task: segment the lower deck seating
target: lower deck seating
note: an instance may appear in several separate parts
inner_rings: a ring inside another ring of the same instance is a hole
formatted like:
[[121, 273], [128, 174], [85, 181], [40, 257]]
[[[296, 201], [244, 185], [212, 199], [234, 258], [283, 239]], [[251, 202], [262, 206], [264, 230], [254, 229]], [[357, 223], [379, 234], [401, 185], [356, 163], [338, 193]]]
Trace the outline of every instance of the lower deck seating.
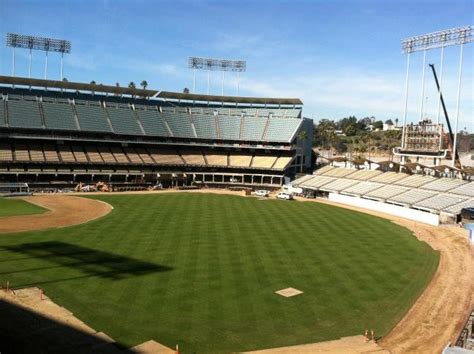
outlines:
[[257, 168], [271, 168], [275, 162], [277, 158], [276, 156], [255, 155], [253, 158], [252, 163], [252, 167]]
[[26, 144], [19, 144], [15, 145], [15, 160], [18, 161], [30, 161], [30, 158], [28, 148]]
[[202, 153], [198, 151], [183, 151], [182, 150], [181, 155], [184, 160], [186, 164], [193, 165], [206, 165], [204, 158]]
[[237, 155], [231, 154], [229, 157], [229, 165], [232, 167], [250, 167], [250, 164], [252, 160], [252, 155], [247, 155], [243, 154], [241, 155]]
[[228, 158], [227, 153], [221, 153], [214, 152], [210, 153], [206, 153], [206, 157], [208, 165], [213, 166], [227, 166], [228, 164]]
[[172, 150], [159, 150], [155, 148], [150, 148], [148, 150], [155, 163], [160, 164], [181, 165], [185, 164], [176, 151]]
[[76, 160], [70, 146], [59, 146], [59, 154], [63, 162], [76, 162]]

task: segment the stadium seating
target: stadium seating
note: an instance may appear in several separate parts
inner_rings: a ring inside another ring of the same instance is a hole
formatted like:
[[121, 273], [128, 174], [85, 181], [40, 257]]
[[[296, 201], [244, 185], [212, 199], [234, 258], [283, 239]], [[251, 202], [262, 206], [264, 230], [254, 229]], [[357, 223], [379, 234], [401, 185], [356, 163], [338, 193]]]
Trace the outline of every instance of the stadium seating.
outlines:
[[426, 199], [430, 198], [438, 194], [435, 192], [417, 189], [413, 189], [401, 194], [388, 198], [389, 201], [405, 205], [412, 205], [416, 203], [418, 203], [425, 199]]
[[46, 160], [45, 159], [42, 148], [40, 145], [36, 144], [32, 144], [30, 145], [29, 146], [29, 152], [31, 161], [37, 162], [41, 162]]
[[160, 150], [153, 148], [148, 149], [148, 150], [155, 163], [160, 164], [178, 165], [182, 165], [185, 163], [184, 162], [175, 150]]
[[184, 160], [186, 164], [193, 165], [206, 165], [203, 155], [200, 151], [194, 151], [184, 150], [186, 151], [181, 151], [181, 155]]
[[472, 207], [474, 206], [474, 197], [473, 199], [469, 199], [459, 203], [456, 203], [448, 207], [445, 207], [441, 210], [444, 212], [455, 215], [459, 214], [463, 208]]
[[416, 207], [439, 211], [440, 210], [451, 206], [457, 204], [464, 202], [469, 199], [467, 197], [463, 197], [447, 194], [437, 194], [430, 198], [421, 201], [413, 204], [415, 205], [412, 206]]
[[154, 162], [152, 158], [148, 152], [143, 148], [135, 148], [135, 150], [143, 162], [143, 163], [148, 164], [154, 164]]
[[124, 147], [123, 150], [127, 157], [130, 162], [136, 164], [142, 164], [143, 162], [141, 158], [134, 148], [128, 147]]
[[399, 181], [394, 182], [394, 184], [399, 185], [410, 187], [419, 187], [432, 181], [436, 179], [435, 178], [427, 176], [421, 175], [412, 175], [403, 179], [397, 180]]
[[15, 160], [18, 161], [30, 161], [30, 158], [28, 148], [26, 144], [16, 144], [15, 147]]
[[258, 141], [262, 140], [262, 137], [267, 123], [267, 119], [258, 118], [252, 117], [243, 117], [243, 124], [241, 136], [240, 138], [243, 140]]
[[306, 181], [304, 181], [303, 184], [299, 184], [303, 186], [304, 186], [310, 189], [313, 189], [317, 190], [323, 186], [332, 182], [336, 180], [336, 179], [332, 177], [320, 176], [311, 176], [313, 177]]
[[59, 162], [60, 160], [57, 152], [55, 147], [53, 145], [49, 145], [45, 144], [43, 147], [44, 154], [46, 161], [53, 162]]
[[98, 150], [102, 158], [105, 163], [115, 163], [116, 161], [114, 157], [109, 148], [110, 147], [104, 146], [100, 146], [99, 145]]
[[0, 161], [13, 161], [13, 153], [10, 144], [2, 143], [0, 145]]
[[3, 98], [0, 98], [0, 127], [2, 127], [6, 126], [6, 111], [5, 102]]
[[93, 163], [103, 163], [104, 161], [101, 156], [99, 152], [96, 147], [92, 146], [86, 146], [86, 148], [85, 149], [90, 162]]
[[422, 188], [425, 189], [443, 192], [448, 191], [455, 188], [463, 185], [467, 183], [467, 181], [459, 180], [461, 179], [444, 178], [440, 178], [433, 181], [423, 185]]
[[335, 169], [336, 168], [330, 165], [326, 165], [318, 169], [313, 173], [316, 175], [323, 175], [331, 170]]
[[386, 200], [397, 195], [404, 193], [410, 190], [409, 188], [405, 187], [388, 184], [389, 185], [384, 185], [383, 187], [370, 191], [364, 195], [367, 197], [373, 199], [382, 200]]
[[34, 98], [30, 96], [28, 100], [23, 99], [19, 96], [13, 95], [9, 95], [8, 102], [7, 101], [8, 109], [9, 127], [28, 128], [42, 128], [43, 126], [41, 119], [38, 102]]
[[357, 184], [351, 186], [347, 188], [342, 191], [343, 194], [356, 195], [363, 195], [372, 191], [380, 188], [385, 185], [380, 183], [367, 181], [364, 181]]
[[59, 153], [60, 157], [63, 162], [76, 162], [76, 160], [70, 146], [59, 145]]
[[352, 179], [360, 180], [364, 181], [369, 180], [383, 173], [381, 172], [383, 171], [373, 170], [357, 170], [357, 171], [351, 174], [350, 177]]
[[467, 196], [474, 197], [474, 182], [467, 182], [466, 184], [462, 185], [451, 190], [450, 189], [450, 193], [461, 195], [465, 195]]
[[232, 140], [236, 140], [240, 139], [241, 121], [241, 117], [222, 116], [218, 116], [219, 136], [222, 139]]
[[227, 153], [208, 152], [205, 154], [207, 162], [209, 166], [227, 166], [228, 164], [228, 158]]
[[76, 100], [75, 107], [81, 130], [88, 131], [113, 132], [108, 122], [105, 111], [98, 102], [94, 101], [88, 102], [86, 101]]
[[229, 156], [229, 166], [234, 167], [250, 167], [252, 156], [251, 154], [232, 154], [230, 155]]
[[289, 141], [301, 122], [301, 119], [287, 118], [271, 118], [268, 125], [264, 139], [268, 141]]
[[126, 155], [123, 151], [121, 147], [113, 147], [112, 146], [111, 151], [114, 157], [118, 163], [129, 163], [129, 160]]
[[124, 134], [143, 135], [142, 131], [136, 119], [133, 111], [127, 105], [123, 105], [107, 104], [107, 113], [110, 119], [114, 132], [120, 134]]
[[75, 160], [78, 162], [85, 163], [89, 162], [89, 160], [84, 150], [81, 146], [79, 146], [75, 145], [77, 146], [72, 146], [72, 150], [75, 157]]
[[356, 180], [346, 179], [335, 179], [335, 180], [331, 182], [320, 187], [320, 190], [328, 192], [339, 192], [356, 184], [360, 182]]
[[161, 136], [165, 137], [170, 135], [168, 130], [161, 116], [155, 106], [143, 106], [135, 105], [136, 112], [144, 130], [147, 135], [156, 136]]
[[389, 183], [394, 183], [399, 180], [406, 178], [409, 175], [407, 175], [403, 173], [390, 172], [386, 172], [378, 175], [372, 178], [371, 179], [372, 182], [377, 182], [391, 184]]
[[252, 160], [252, 164], [251, 167], [258, 168], [271, 168], [276, 161], [277, 157], [276, 156], [262, 155], [255, 155]]
[[357, 170], [346, 168], [335, 168], [328, 171], [323, 174], [325, 176], [340, 177], [344, 177], [349, 175], [357, 171]]
[[216, 139], [217, 137], [216, 118], [213, 116], [201, 114], [192, 115], [193, 122], [195, 127], [197, 136], [204, 139]]
[[171, 112], [163, 111], [162, 116], [167, 123], [170, 128], [172, 132], [174, 137], [189, 138], [195, 138], [196, 136], [194, 133], [189, 114], [181, 112]]
[[73, 110], [71, 106], [68, 102], [60, 102], [56, 103], [49, 100], [43, 99], [42, 106], [45, 123], [46, 128], [51, 129], [76, 130], [78, 129], [75, 119]]
[[293, 159], [292, 157], [284, 156], [280, 156], [275, 163], [274, 162], [273, 169], [285, 170], [284, 169], [290, 164]]

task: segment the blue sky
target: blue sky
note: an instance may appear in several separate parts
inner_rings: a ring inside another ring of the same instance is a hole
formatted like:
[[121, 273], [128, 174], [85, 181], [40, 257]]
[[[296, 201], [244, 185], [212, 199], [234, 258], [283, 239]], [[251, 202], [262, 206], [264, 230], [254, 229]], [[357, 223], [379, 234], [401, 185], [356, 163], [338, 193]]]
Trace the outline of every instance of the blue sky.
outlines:
[[[408, 36], [473, 24], [474, 2], [470, 0], [419, 1], [337, 0], [315, 1], [134, 1], [110, 0], [96, 1], [0, 0], [0, 35], [12, 32], [72, 40], [72, 52], [65, 60], [65, 76], [71, 81], [92, 81], [108, 84], [148, 81], [150, 88], [179, 92], [185, 87], [192, 87], [192, 73], [187, 67], [187, 56], [199, 56], [247, 60], [247, 71], [240, 80], [240, 95], [253, 96], [300, 97], [305, 103], [304, 114], [317, 120], [355, 115], [360, 117], [373, 115], [381, 119], [401, 117], [403, 112], [406, 60], [400, 49], [400, 40]], [[460, 117], [459, 127], [474, 131], [473, 102], [473, 72], [474, 42], [465, 46]], [[446, 48], [444, 79], [446, 98], [450, 115], [455, 117], [459, 47]], [[418, 120], [421, 100], [421, 54], [414, 54], [410, 76], [409, 122]], [[437, 119], [437, 98], [431, 73], [427, 70], [424, 115]], [[8, 76], [11, 72], [12, 50], [2, 45], [0, 49], [0, 73]], [[17, 51], [17, 76], [28, 76], [27, 51]], [[44, 77], [44, 54], [34, 52], [33, 77]], [[59, 56], [51, 54], [49, 58], [49, 78], [59, 79]], [[211, 93], [221, 94], [221, 75], [214, 72], [211, 78]], [[205, 93], [207, 89], [207, 72], [197, 74], [197, 92]], [[225, 93], [231, 95], [236, 93], [235, 74], [226, 76]], [[429, 51], [427, 59], [439, 66], [439, 51]]]

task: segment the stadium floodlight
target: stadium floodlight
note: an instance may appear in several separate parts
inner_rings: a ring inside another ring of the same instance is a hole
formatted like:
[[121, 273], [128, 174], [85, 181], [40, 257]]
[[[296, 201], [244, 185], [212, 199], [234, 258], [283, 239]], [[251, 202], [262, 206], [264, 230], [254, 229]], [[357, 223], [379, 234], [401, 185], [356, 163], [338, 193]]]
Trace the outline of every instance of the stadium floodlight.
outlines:
[[402, 49], [405, 54], [411, 53], [417, 51], [426, 50], [444, 47], [452, 45], [458, 45], [468, 43], [473, 41], [472, 30], [472, 25], [466, 26], [440, 31], [430, 33], [423, 35], [409, 37], [401, 41]]
[[[442, 84], [442, 78], [444, 54], [444, 48], [450, 46], [459, 45], [460, 49], [458, 83], [456, 112], [455, 125], [455, 135], [453, 145], [453, 156], [452, 165], [454, 168], [455, 162], [457, 135], [457, 129], [459, 116], [463, 57], [463, 45], [474, 41], [473, 36], [473, 25], [464, 26], [416, 36], [409, 37], [401, 41], [403, 53], [407, 55], [407, 66], [405, 92], [405, 104], [403, 118], [402, 148], [404, 144], [405, 129], [407, 117], [408, 96], [409, 82], [410, 58], [411, 53], [419, 51], [423, 51], [423, 66], [421, 92], [420, 121], [422, 119], [424, 99], [425, 79], [426, 55], [426, 50], [441, 48], [441, 66], [440, 81]], [[439, 96], [438, 103], [438, 115], [437, 120], [439, 125], [441, 87], [441, 83], [438, 92]]]
[[193, 70], [193, 93], [195, 93], [195, 78], [196, 70], [208, 70], [208, 81], [207, 94], [209, 94], [210, 86], [210, 71], [222, 71], [222, 95], [224, 95], [224, 86], [225, 72], [228, 71], [237, 73], [237, 96], [239, 91], [239, 85], [240, 73], [246, 71], [246, 61], [242, 60], [216, 59], [214, 58], [194, 57], [188, 57], [188, 67]]
[[13, 33], [7, 33], [6, 40], [6, 45], [13, 48], [13, 61], [12, 76], [15, 76], [15, 48], [29, 49], [29, 77], [31, 77], [32, 50], [46, 51], [45, 72], [45, 80], [47, 77], [48, 52], [56, 52], [61, 53], [61, 81], [63, 78], [63, 58], [65, 53], [69, 54], [71, 50], [71, 42], [67, 40], [25, 35]]

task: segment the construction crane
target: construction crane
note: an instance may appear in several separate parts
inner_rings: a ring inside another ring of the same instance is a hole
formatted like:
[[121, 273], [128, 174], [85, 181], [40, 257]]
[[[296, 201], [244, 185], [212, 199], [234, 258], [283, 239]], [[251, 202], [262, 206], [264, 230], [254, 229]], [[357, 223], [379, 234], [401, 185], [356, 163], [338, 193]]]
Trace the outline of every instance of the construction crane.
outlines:
[[457, 150], [455, 152], [455, 165], [457, 168], [461, 168], [461, 164], [458, 153], [457, 149], [454, 149], [454, 136], [447, 111], [442, 92], [441, 91], [438, 79], [434, 65], [435, 64], [429, 64], [430, 68], [431, 67], [439, 95], [443, 110], [447, 125], [449, 132], [451, 151]]

